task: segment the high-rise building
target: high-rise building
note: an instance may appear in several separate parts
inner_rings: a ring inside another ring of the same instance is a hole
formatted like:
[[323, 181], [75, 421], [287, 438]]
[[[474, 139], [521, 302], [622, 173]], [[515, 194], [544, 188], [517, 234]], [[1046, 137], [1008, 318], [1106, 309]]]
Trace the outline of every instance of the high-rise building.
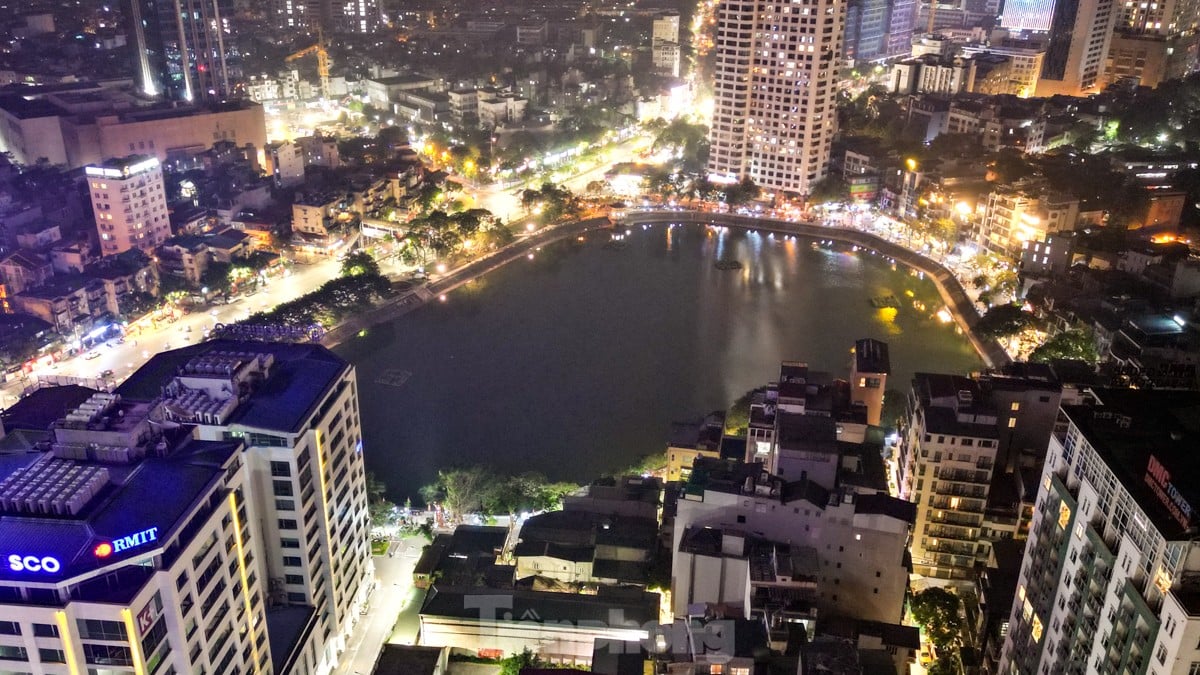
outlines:
[[[162, 423], [194, 426], [194, 436], [200, 440], [238, 439], [246, 446], [241, 458], [250, 472], [246, 501], [253, 504], [264, 550], [254, 563], [256, 573], [263, 579], [269, 629], [275, 620], [296, 631], [285, 653], [271, 654], [278, 666], [296, 673], [327, 673], [337, 663], [365, 602], [373, 572], [369, 548], [367, 499], [355, 370], [350, 364], [320, 345], [267, 344], [218, 340], [156, 355], [116, 391], [129, 401], [160, 401]], [[174, 373], [165, 381], [161, 373]]]
[[1013, 364], [1007, 371], [970, 378], [953, 375], [918, 373], [914, 378], [908, 404], [909, 423], [898, 452], [898, 486], [901, 497], [918, 504], [911, 551], [916, 574], [965, 584], [974, 579], [976, 564], [987, 560], [991, 539], [1009, 536], [1016, 528], [1006, 512], [1000, 522], [992, 521], [989, 512], [995, 510], [993, 487], [1001, 481], [1012, 481], [1021, 467], [1038, 466], [1062, 395], [1061, 385], [1048, 367], [1030, 364]]
[[1200, 551], [1197, 545], [1195, 508], [1200, 507], [1200, 492], [1195, 481], [1199, 440], [1196, 423], [1200, 397], [1195, 391], [1094, 390], [1095, 405], [1063, 405], [1048, 451], [1000, 661], [999, 673], [1145, 673], [1187, 675], [1200, 672]]
[[0, 609], [3, 613], [1, 647], [6, 670], [44, 675], [67, 673], [238, 673], [265, 675], [273, 673], [265, 576], [259, 571], [271, 545], [261, 534], [259, 513], [249, 497], [251, 478], [242, 440], [200, 441], [186, 427], [167, 427], [155, 419], [156, 405], [98, 392], [78, 405], [49, 411], [59, 397], [40, 398], [38, 415], [62, 413], [44, 440], [7, 457], [0, 478]]
[[681, 61], [680, 38], [680, 15], [676, 13], [668, 13], [655, 18], [652, 25], [652, 63], [655, 73], [679, 78]]
[[1056, 0], [1050, 24], [1049, 37], [1036, 92], [1038, 97], [1058, 95], [1080, 96], [1098, 92], [1102, 88], [1106, 58], [1118, 15], [1117, 0]]
[[844, 56], [846, 60], [861, 64], [909, 54], [913, 35], [917, 6], [916, 0], [848, 0], [844, 40]]
[[1193, 1], [1176, 2], [1128, 2], [1119, 7], [1120, 14], [1117, 19], [1115, 33], [1109, 47], [1105, 79], [1110, 83], [1129, 79], [1141, 86], [1155, 87], [1164, 80], [1184, 77], [1200, 69], [1200, 5]]
[[234, 12], [230, 0], [128, 0], [131, 42], [134, 50], [136, 80], [140, 89], [148, 95], [183, 101], [227, 98], [233, 93], [231, 87], [236, 81], [235, 50], [232, 38], [230, 22]]
[[[71, 390], [29, 402], [26, 429], [44, 428], [47, 410], [60, 405], [60, 419], [42, 439], [30, 431], [21, 437], [20, 453], [6, 455], [0, 474], [0, 646], [8, 669], [50, 675], [85, 672], [290, 674], [318, 675], [332, 671], [361, 613], [371, 576], [367, 510], [354, 367], [321, 346], [216, 340], [157, 355], [111, 394], [96, 394], [81, 402]], [[7, 425], [24, 412], [16, 407], [5, 419]]]
[[275, 10], [276, 24], [281, 28], [307, 28], [315, 31], [318, 27], [329, 33], [370, 33], [379, 30], [383, 24], [379, 0], [275, 0]]
[[840, 61], [847, 4], [842, 0], [802, 0], [798, 2], [731, 0], [719, 4], [717, 18], [713, 122], [710, 133], [709, 173], [715, 181], [733, 181], [749, 177], [768, 193], [777, 192], [805, 195], [827, 174], [833, 136], [837, 129], [836, 98], [837, 68]]
[[102, 164], [87, 166], [85, 170], [102, 256], [116, 255], [135, 247], [149, 254], [171, 236], [171, 232], [161, 165], [157, 158], [138, 155], [110, 160]]
[[1022, 32], [1026, 31], [1043, 33], [1050, 30], [1055, 7], [1055, 0], [1005, 0], [1001, 17], [1001, 27], [1013, 32]]

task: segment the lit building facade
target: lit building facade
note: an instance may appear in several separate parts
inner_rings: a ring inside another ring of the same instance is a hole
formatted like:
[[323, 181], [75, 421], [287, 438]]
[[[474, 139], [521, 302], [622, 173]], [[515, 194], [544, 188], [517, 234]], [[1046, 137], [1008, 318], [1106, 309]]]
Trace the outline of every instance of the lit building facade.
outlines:
[[115, 255], [135, 247], [149, 254], [170, 237], [171, 233], [161, 165], [155, 157], [135, 156], [111, 160], [100, 165], [87, 166], [85, 170], [102, 256]]
[[1126, 672], [1184, 675], [1200, 672], [1200, 548], [1196, 545], [1194, 505], [1200, 503], [1195, 485], [1197, 437], [1194, 414], [1200, 398], [1196, 393], [1135, 390], [1097, 390], [1094, 405], [1063, 406], [1059, 424], [1050, 441], [1030, 536], [1027, 543], [1000, 663], [1000, 673], [1093, 673]]
[[171, 100], [191, 101], [207, 99], [219, 100], [230, 96], [236, 79], [235, 50], [230, 22], [234, 12], [230, 0], [129, 0], [128, 9], [129, 29], [134, 42], [136, 80], [140, 90], [149, 96], [163, 96]]
[[239, 673], [269, 675], [273, 670], [268, 638], [266, 579], [258, 568], [266, 554], [257, 512], [248, 497], [250, 473], [240, 440], [199, 441], [185, 428], [168, 429], [154, 423], [154, 406], [97, 393], [59, 419], [45, 445], [19, 455], [21, 462], [7, 464], [0, 485], [0, 612], [0, 652], [9, 671], [52, 675], [83, 673]]
[[713, 120], [710, 136], [709, 173], [715, 181], [734, 181], [749, 177], [766, 191], [804, 195], [827, 174], [833, 136], [837, 129], [836, 98], [837, 68], [841, 60], [846, 4], [840, 0], [804, 0], [800, 2], [773, 2], [730, 0], [718, 5]]
[[1104, 83], [1103, 76], [1109, 47], [1118, 16], [1117, 0], [1056, 0], [1043, 65], [1036, 92], [1038, 97], [1058, 95], [1081, 96], [1099, 92]]
[[652, 64], [656, 74], [679, 77], [681, 70], [680, 25], [680, 14], [670, 13], [655, 18], [652, 25]]

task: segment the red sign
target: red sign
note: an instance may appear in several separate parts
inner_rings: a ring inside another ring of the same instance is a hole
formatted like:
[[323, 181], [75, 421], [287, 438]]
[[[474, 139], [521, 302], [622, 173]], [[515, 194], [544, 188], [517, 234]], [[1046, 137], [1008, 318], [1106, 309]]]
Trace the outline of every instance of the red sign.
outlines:
[[1162, 503], [1176, 520], [1185, 528], [1189, 528], [1192, 512], [1192, 506], [1175, 487], [1171, 481], [1171, 476], [1167, 468], [1160, 463], [1156, 456], [1151, 455], [1149, 459], [1145, 481], [1152, 489]]

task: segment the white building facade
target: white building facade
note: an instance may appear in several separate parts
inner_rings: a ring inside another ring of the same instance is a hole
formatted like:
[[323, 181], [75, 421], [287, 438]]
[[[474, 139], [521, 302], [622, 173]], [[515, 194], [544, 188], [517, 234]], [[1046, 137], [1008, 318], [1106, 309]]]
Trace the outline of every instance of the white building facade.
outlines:
[[100, 165], [87, 166], [85, 170], [102, 256], [115, 255], [135, 247], [150, 254], [171, 235], [169, 218], [161, 165], [156, 158], [135, 155], [119, 159], [110, 160]]
[[717, 6], [714, 114], [710, 134], [711, 150], [708, 168], [713, 181], [733, 181], [748, 177], [768, 192], [805, 194], [827, 174], [833, 137], [837, 129], [836, 99], [837, 69], [841, 56], [846, 3], [839, 0], [805, 0], [801, 2], [774, 2], [731, 0]]

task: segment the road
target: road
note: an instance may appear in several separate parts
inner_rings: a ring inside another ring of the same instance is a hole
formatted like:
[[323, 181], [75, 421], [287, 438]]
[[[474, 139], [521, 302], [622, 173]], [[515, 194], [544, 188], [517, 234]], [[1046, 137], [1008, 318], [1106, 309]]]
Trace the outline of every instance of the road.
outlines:
[[416, 643], [419, 621], [419, 610], [426, 592], [412, 585], [412, 573], [423, 547], [429, 542], [420, 535], [401, 538], [393, 542], [389, 552], [395, 555], [375, 556], [374, 562], [378, 584], [370, 598], [367, 615], [356, 628], [352, 639], [334, 671], [335, 675], [371, 674], [384, 643], [412, 645]]
[[[101, 373], [110, 370], [114, 373], [107, 381], [112, 384], [120, 382], [153, 355], [159, 352], [193, 343], [203, 339], [204, 331], [219, 323], [231, 323], [312, 291], [339, 273], [339, 263], [335, 260], [324, 260], [313, 264], [295, 264], [288, 275], [271, 279], [253, 295], [230, 304], [195, 310], [181, 316], [172, 322], [159, 321], [156, 325], [143, 320], [146, 324], [136, 335], [128, 336], [123, 344], [118, 344], [115, 339], [77, 356], [60, 361], [52, 367], [36, 369], [32, 374], [34, 378], [70, 377], [99, 378]], [[0, 389], [0, 405], [9, 406], [17, 400], [23, 388], [32, 384], [34, 380], [28, 378], [7, 383]]]

